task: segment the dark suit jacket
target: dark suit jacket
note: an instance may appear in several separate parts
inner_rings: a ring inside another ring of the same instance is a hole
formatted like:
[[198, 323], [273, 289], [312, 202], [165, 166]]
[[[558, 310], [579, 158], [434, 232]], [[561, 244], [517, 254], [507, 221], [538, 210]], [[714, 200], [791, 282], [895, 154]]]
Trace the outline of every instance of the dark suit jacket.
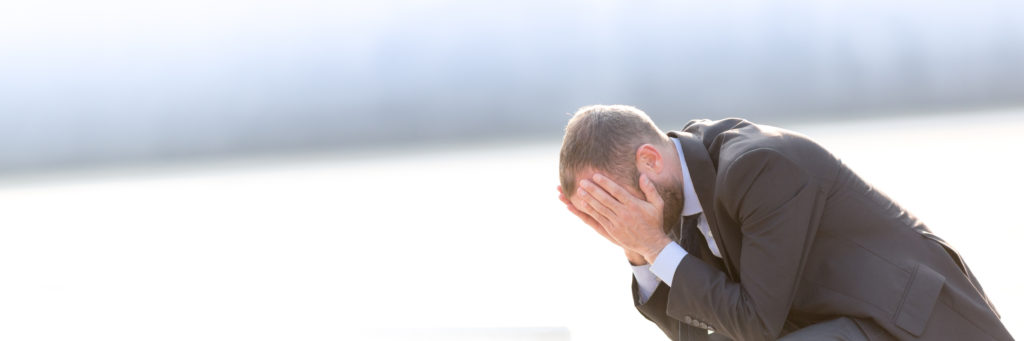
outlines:
[[723, 258], [720, 262], [706, 250], [689, 250], [677, 269], [671, 288], [661, 283], [648, 301], [639, 305], [634, 281], [634, 301], [642, 314], [655, 323], [672, 339], [706, 339], [707, 331], [692, 326], [701, 326], [737, 340], [772, 340], [800, 328], [841, 316], [850, 317], [874, 340], [1012, 340], [983, 291], [955, 251], [931, 233], [922, 222], [866, 182], [818, 144], [797, 133], [736, 119], [715, 121], [693, 120], [681, 131], [668, 134], [679, 139], [699, 200]]

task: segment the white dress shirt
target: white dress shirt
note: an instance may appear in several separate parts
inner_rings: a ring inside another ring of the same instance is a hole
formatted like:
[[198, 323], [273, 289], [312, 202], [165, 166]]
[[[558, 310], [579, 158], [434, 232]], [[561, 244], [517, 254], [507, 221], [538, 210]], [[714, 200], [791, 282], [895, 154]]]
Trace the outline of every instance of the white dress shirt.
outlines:
[[[659, 253], [652, 264], [646, 264], [632, 267], [638, 285], [639, 297], [640, 304], [645, 303], [661, 281], [671, 286], [675, 271], [682, 260], [688, 253], [674, 241], [664, 247]], [[671, 138], [674, 142], [681, 165], [683, 176], [683, 195], [684, 199], [681, 217], [701, 213], [703, 211], [694, 188], [691, 176], [684, 157], [680, 142], [675, 138]], [[712, 253], [717, 257], [721, 258], [720, 252], [709, 227], [706, 217], [702, 214], [698, 221], [698, 228], [705, 238]]]

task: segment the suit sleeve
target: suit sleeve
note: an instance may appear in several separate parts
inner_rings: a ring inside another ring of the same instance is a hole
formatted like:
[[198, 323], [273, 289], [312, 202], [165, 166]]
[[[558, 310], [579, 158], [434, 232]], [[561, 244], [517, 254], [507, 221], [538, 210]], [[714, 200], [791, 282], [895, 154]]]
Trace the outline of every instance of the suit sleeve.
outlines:
[[[709, 339], [707, 330], [683, 324], [666, 314], [666, 304], [668, 300], [669, 287], [663, 283], [659, 283], [651, 297], [644, 303], [639, 303], [638, 286], [634, 277], [632, 286], [634, 303], [637, 308], [644, 317], [653, 322], [663, 331], [670, 340], [691, 341], [705, 341]], [[686, 258], [695, 258], [693, 257], [683, 257]]]
[[634, 277], [632, 283], [633, 300], [634, 304], [638, 310], [644, 317], [653, 322], [672, 340], [678, 332], [678, 321], [669, 317], [666, 313], [666, 305], [668, 298], [668, 286], [659, 282], [657, 287], [650, 297], [644, 303], [640, 303], [638, 284]]
[[739, 257], [740, 265], [739, 282], [732, 281], [721, 271], [694, 257], [685, 258], [676, 270], [666, 306], [667, 315], [678, 320], [688, 317], [707, 322], [716, 331], [734, 339], [753, 340], [773, 340], [779, 337], [792, 302], [798, 279], [802, 271], [810, 241], [817, 229], [825, 199], [820, 186], [808, 173], [797, 164], [772, 149], [756, 149], [745, 153], [731, 163], [717, 185], [716, 210], [720, 219], [732, 219], [739, 224], [742, 235], [741, 250], [728, 250], [730, 257]]

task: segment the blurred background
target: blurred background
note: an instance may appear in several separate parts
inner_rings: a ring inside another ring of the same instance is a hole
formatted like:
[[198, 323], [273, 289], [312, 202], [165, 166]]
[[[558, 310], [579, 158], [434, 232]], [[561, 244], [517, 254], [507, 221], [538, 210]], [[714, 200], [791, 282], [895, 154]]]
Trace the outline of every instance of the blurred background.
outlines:
[[1015, 216], [1024, 186], [1018, 175], [1024, 168], [1024, 5], [1016, 1], [793, 1], [765, 2], [583, 1], [130, 1], [126, 0], [0, 2], [0, 340], [165, 339], [577, 340], [664, 339], [660, 332], [631, 308], [628, 266], [619, 251], [570, 215], [556, 199], [557, 154], [567, 114], [587, 104], [630, 104], [645, 110], [664, 129], [677, 129], [691, 119], [737, 117], [799, 131], [816, 139], [959, 248], [1014, 334], [1024, 327], [1024, 280], [1009, 268], [1024, 225]]

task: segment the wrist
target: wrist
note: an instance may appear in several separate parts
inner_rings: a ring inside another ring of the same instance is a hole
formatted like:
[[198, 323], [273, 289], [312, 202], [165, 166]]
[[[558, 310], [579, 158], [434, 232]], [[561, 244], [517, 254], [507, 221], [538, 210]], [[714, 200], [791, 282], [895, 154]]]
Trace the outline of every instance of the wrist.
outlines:
[[625, 253], [627, 258], [629, 262], [632, 266], [637, 266], [644, 265], [648, 264], [644, 256], [639, 253], [632, 251], [628, 249], [625, 249]]
[[668, 244], [673, 241], [666, 236], [658, 239], [657, 242], [650, 244], [654, 247], [647, 250], [643, 253], [643, 257], [647, 263], [653, 264], [655, 260], [660, 253]]

